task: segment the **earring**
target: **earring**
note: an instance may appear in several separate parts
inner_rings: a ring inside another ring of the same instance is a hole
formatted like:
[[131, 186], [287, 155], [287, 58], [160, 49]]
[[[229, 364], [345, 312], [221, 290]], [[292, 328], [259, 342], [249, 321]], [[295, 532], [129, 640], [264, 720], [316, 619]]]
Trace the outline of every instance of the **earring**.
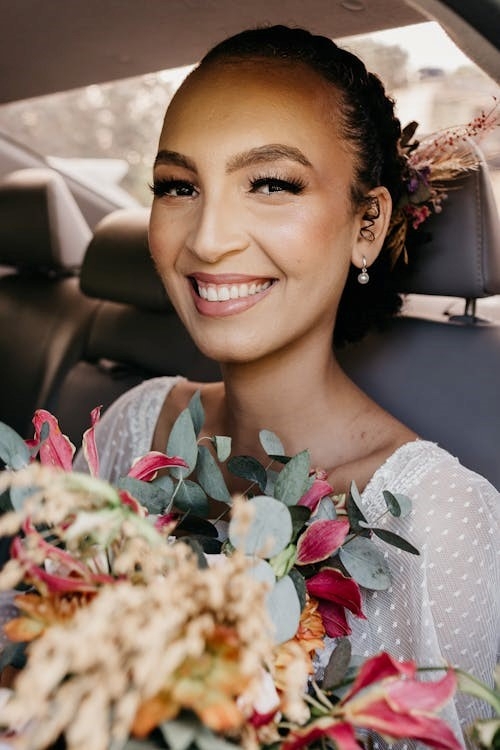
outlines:
[[367, 264], [365, 256], [363, 256], [362, 261], [362, 268], [357, 278], [358, 282], [362, 285], [366, 285], [369, 281], [369, 275], [367, 269]]

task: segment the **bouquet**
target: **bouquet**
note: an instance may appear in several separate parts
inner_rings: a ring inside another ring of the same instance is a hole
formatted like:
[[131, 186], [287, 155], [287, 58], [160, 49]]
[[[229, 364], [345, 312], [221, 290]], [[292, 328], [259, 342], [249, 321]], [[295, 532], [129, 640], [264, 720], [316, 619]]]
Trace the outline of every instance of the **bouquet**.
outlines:
[[[415, 739], [434, 747], [458, 750], [462, 745], [437, 713], [458, 688], [485, 699], [500, 715], [500, 695], [459, 670], [443, 667], [438, 680], [421, 679], [416, 663], [397, 661], [384, 651], [360, 663], [351, 655], [347, 611], [363, 619], [361, 587], [382, 589], [390, 585], [390, 569], [372, 541], [374, 536], [411, 554], [419, 554], [409, 541], [365, 519], [361, 497], [354, 483], [346, 496], [335, 496], [323, 472], [311, 469], [308, 451], [287, 457], [278, 436], [264, 429], [259, 437], [269, 460], [266, 466], [249, 456], [231, 456], [230, 437], [214, 436], [206, 446], [199, 436], [205, 417], [198, 392], [174, 424], [165, 453], [151, 452], [138, 459], [115, 487], [100, 478], [94, 431], [101, 412], [96, 408], [82, 442], [90, 474], [72, 471], [74, 448], [50, 413], [39, 409], [34, 416], [35, 439], [26, 442], [6, 425], [0, 425], [0, 455], [6, 467], [0, 476], [1, 504], [0, 535], [12, 537], [10, 557], [0, 572], [0, 590], [19, 589], [14, 601], [19, 612], [3, 627], [10, 641], [1, 655], [0, 668], [20, 668], [11, 689], [0, 691], [0, 735], [8, 747], [41, 749], [60, 746], [75, 750], [163, 747], [174, 749], [225, 750], [266, 748], [277, 750], [333, 746], [342, 750], [360, 750], [369, 732], [391, 739]], [[498, 747], [500, 719], [492, 719], [474, 727], [475, 739], [485, 747]], [[387, 513], [400, 517], [410, 511], [409, 498], [384, 491]], [[230, 497], [221, 466], [248, 483], [245, 494]], [[316, 674], [316, 654], [325, 647], [325, 635], [335, 645], [320, 683]], [[209, 497], [224, 503], [226, 518], [213, 523], [207, 520]]]

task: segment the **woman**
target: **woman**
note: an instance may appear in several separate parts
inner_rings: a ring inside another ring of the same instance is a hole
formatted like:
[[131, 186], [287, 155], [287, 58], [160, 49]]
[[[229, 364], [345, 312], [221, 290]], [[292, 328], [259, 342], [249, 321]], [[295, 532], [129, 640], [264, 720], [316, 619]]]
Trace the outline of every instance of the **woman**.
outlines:
[[[112, 480], [126, 473], [135, 457], [152, 448], [164, 451], [172, 424], [198, 388], [207, 417], [203, 435], [231, 435], [234, 453], [262, 457], [257, 434], [264, 427], [278, 433], [289, 455], [308, 448], [314, 465], [325, 469], [336, 492], [343, 492], [354, 479], [375, 517], [379, 513], [382, 488], [410, 495], [415, 509], [410, 517], [398, 522], [397, 530], [420, 549], [420, 558], [390, 552], [393, 586], [386, 592], [367, 595], [363, 606], [368, 620], [352, 622], [354, 650], [362, 656], [386, 649], [399, 658], [414, 658], [421, 664], [456, 663], [489, 683], [495, 666], [499, 615], [498, 494], [487, 481], [468, 470], [438, 446], [423, 440], [363, 394], [339, 367], [331, 346], [334, 329], [336, 341], [355, 339], [399, 309], [399, 299], [390, 288], [391, 215], [404, 187], [404, 161], [398, 148], [401, 128], [380, 81], [366, 70], [360, 60], [328, 40], [299, 29], [276, 27], [244, 32], [216, 46], [182, 85], [167, 110], [155, 163], [150, 234], [151, 254], [177, 312], [201, 351], [221, 364], [222, 383], [196, 384], [181, 378], [156, 378], [127, 393], [109, 409], [96, 431], [103, 473]], [[465, 727], [481, 708], [466, 698], [457, 704], [460, 720]], [[457, 715], [447, 716], [458, 731]]]

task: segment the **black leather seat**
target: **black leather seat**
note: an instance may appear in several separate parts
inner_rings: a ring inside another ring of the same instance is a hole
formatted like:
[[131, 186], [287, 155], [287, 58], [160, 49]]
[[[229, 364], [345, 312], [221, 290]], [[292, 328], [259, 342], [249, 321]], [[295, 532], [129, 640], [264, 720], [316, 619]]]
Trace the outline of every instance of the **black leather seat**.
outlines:
[[481, 161], [479, 169], [469, 172], [449, 193], [441, 214], [427, 221], [432, 240], [414, 253], [407, 268], [399, 280], [399, 289], [408, 295], [402, 315], [394, 320], [387, 330], [369, 335], [365, 340], [338, 351], [339, 360], [353, 379], [379, 403], [425, 438], [436, 442], [460, 458], [463, 464], [485, 476], [500, 490], [500, 299], [491, 296], [500, 294], [500, 226], [498, 210], [492, 190], [486, 165]]
[[77, 273], [91, 236], [91, 232], [63, 179], [57, 172], [47, 168], [28, 168], [11, 173], [0, 181], [0, 264], [3, 268], [0, 284], [0, 419], [26, 437], [32, 436], [31, 418], [35, 409], [48, 406], [66, 370], [79, 358], [96, 303], [83, 295], [79, 287]]
[[147, 378], [160, 375], [184, 375], [189, 378], [208, 382], [219, 377], [218, 366], [202, 355], [193, 343], [169, 301], [151, 260], [148, 247], [148, 231], [149, 209], [119, 209], [103, 219], [96, 228], [81, 269], [80, 284], [84, 294], [99, 301], [82, 357], [67, 374], [59, 390], [54, 408], [63, 429], [78, 446], [83, 432], [88, 427], [90, 411], [97, 405], [103, 405], [103, 410], [123, 392]]

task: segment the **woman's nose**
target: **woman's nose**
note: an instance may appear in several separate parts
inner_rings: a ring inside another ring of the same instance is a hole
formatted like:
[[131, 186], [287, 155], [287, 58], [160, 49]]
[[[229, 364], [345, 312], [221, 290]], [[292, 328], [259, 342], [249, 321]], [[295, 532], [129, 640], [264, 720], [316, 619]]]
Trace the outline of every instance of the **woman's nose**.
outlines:
[[225, 197], [211, 197], [200, 200], [200, 207], [193, 227], [187, 238], [187, 245], [190, 251], [206, 263], [214, 264], [224, 255], [244, 250], [248, 245], [248, 238], [244, 228], [243, 214], [241, 208], [237, 206], [237, 201], [232, 201]]

